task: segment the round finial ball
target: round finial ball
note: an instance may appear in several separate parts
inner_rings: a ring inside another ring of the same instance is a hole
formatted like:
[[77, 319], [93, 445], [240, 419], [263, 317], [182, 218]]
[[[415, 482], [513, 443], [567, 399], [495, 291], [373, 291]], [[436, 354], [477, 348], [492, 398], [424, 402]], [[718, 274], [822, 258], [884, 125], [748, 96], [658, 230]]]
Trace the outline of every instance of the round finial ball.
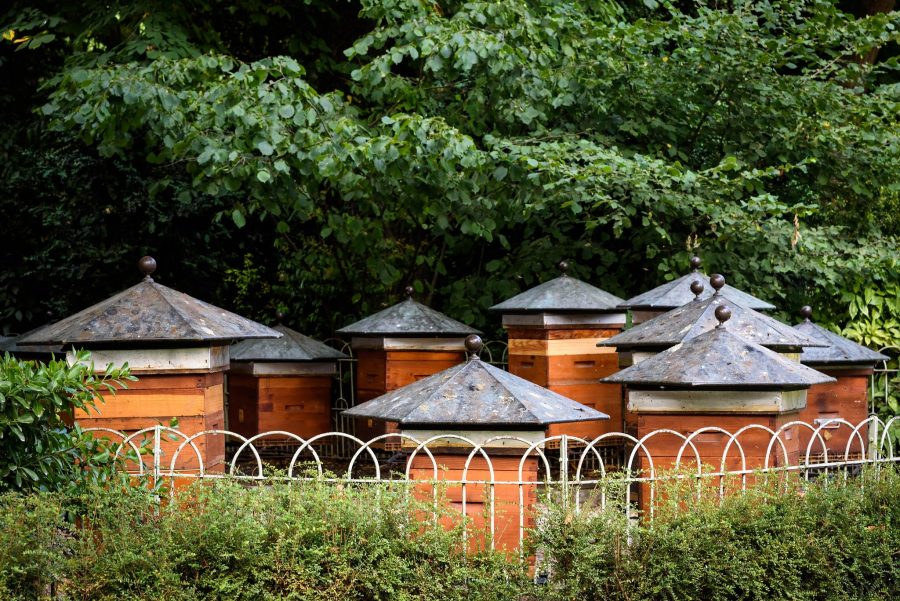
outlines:
[[720, 274], [715, 274], [710, 277], [710, 284], [714, 290], [718, 291], [722, 289], [725, 285], [725, 278]]
[[465, 347], [468, 352], [472, 354], [477, 355], [480, 353], [483, 347], [483, 342], [480, 336], [475, 334], [471, 334], [465, 338]]
[[564, 260], [563, 260], [558, 263], [558, 267], [560, 271], [565, 275], [568, 271], [570, 266], [568, 262]]
[[690, 260], [690, 265], [691, 269], [695, 271], [698, 270], [701, 265], [702, 262], [699, 256], [692, 256]]
[[144, 275], [149, 276], [155, 272], [157, 268], [157, 262], [153, 257], [149, 256], [144, 256], [138, 261], [138, 265], [139, 269]]
[[705, 288], [702, 282], [698, 280], [695, 280], [691, 283], [690, 288], [691, 292], [697, 296], [699, 296], [703, 292]]
[[277, 310], [275, 314], [277, 320], [280, 324], [284, 319], [285, 317], [286, 316], [284, 312], [280, 310]]
[[415, 290], [412, 286], [406, 286], [404, 290], [406, 296], [410, 297], [414, 294]]
[[806, 320], [810, 319], [812, 315], [812, 307], [808, 305], [805, 305], [800, 308], [799, 312], [800, 316]]
[[723, 324], [731, 318], [732, 312], [730, 308], [726, 305], [721, 305], [716, 308], [715, 312], [715, 316], [718, 321]]

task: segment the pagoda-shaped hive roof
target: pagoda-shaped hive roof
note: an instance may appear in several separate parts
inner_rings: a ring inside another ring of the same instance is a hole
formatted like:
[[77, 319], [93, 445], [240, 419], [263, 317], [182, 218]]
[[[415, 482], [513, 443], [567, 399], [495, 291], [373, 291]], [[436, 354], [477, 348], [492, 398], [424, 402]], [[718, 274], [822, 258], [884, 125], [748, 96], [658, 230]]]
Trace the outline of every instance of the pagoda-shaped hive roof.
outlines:
[[61, 344], [25, 344], [21, 341], [33, 335], [39, 335], [49, 324], [45, 324], [22, 334], [17, 336], [1, 337], [0, 344], [0, 352], [40, 354], [64, 354], [64, 350]]
[[280, 333], [268, 327], [155, 282], [149, 275], [155, 268], [155, 261], [145, 257], [152, 262], [152, 267], [143, 272], [148, 275], [138, 284], [22, 339], [19, 345], [42, 344], [81, 345], [86, 344], [111, 344], [138, 345], [183, 343], [197, 344], [229, 341], [248, 338], [278, 338]]
[[[507, 313], [619, 313], [623, 311], [616, 307], [623, 302], [621, 298], [576, 278], [564, 274], [525, 291], [491, 307], [491, 311]], [[562, 268], [564, 272], [568, 267], [563, 263]]]
[[251, 361], [268, 362], [295, 362], [334, 361], [348, 357], [345, 354], [322, 343], [283, 325], [279, 324], [271, 328], [283, 334], [281, 338], [275, 339], [261, 339], [245, 340], [232, 345], [230, 352], [231, 362], [247, 362]]
[[419, 336], [454, 337], [480, 333], [479, 331], [409, 298], [352, 324], [338, 330], [340, 334], [360, 336]]
[[828, 345], [824, 347], [804, 349], [800, 357], [802, 364], [817, 366], [865, 365], [874, 365], [881, 361], [888, 361], [888, 357], [850, 340], [812, 322], [807, 319], [793, 327], [805, 335], [817, 338]]
[[620, 351], [644, 349], [653, 350], [662, 350], [691, 339], [716, 327], [718, 323], [714, 313], [718, 306], [727, 303], [733, 315], [728, 324], [729, 330], [747, 340], [774, 350], [787, 351], [797, 351], [802, 347], [825, 346], [820, 340], [812, 338], [773, 318], [729, 300], [722, 294], [715, 294], [704, 299], [700, 298], [642, 323], [597, 345], [615, 347]]
[[[693, 281], [698, 280], [702, 282], [709, 281], [710, 277], [699, 270], [700, 261], [699, 257], [692, 257], [691, 262], [692, 271], [686, 275], [628, 299], [619, 305], [620, 309], [663, 311], [674, 309], [694, 300], [694, 296], [689, 287]], [[721, 295], [728, 300], [747, 308], [757, 310], [772, 310], [775, 306], [754, 296], [726, 284], [721, 291]], [[702, 300], [713, 295], [713, 290], [706, 290], [699, 295]]]
[[501, 427], [506, 428], [522, 427], [531, 428], [557, 423], [609, 419], [608, 415], [483, 362], [475, 357], [466, 362], [385, 394], [344, 411], [344, 415], [398, 422], [404, 426], [416, 425], [447, 426], [466, 428]]
[[804, 389], [813, 385], [834, 381], [834, 379], [755, 343], [749, 341], [724, 327], [716, 327], [697, 336], [601, 380], [602, 382], [626, 384], [632, 387], [657, 387], [680, 389], [744, 390], [750, 389], [779, 390]]

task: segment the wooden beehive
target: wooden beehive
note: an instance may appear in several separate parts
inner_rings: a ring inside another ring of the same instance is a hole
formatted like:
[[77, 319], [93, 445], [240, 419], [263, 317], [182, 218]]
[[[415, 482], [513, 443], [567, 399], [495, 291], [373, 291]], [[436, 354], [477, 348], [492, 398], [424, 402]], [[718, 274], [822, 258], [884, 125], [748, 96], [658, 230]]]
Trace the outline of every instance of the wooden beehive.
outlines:
[[[228, 373], [228, 429], [247, 437], [270, 431], [285, 431], [307, 439], [333, 430], [331, 410], [332, 387], [337, 369], [337, 360], [348, 358], [344, 354], [278, 323], [273, 329], [281, 333], [282, 337], [278, 339], [245, 340], [231, 347], [231, 367]], [[282, 437], [267, 437], [264, 441], [276, 441]]]
[[[138, 264], [146, 278], [138, 284], [80, 312], [24, 338], [21, 343], [25, 345], [46, 344], [89, 350], [95, 367], [127, 363], [138, 380], [113, 396], [108, 394], [96, 413], [75, 412], [75, 418], [84, 428], [99, 427], [130, 433], [161, 424], [167, 426], [176, 419], [179, 431], [188, 436], [208, 430], [223, 429], [225, 424], [223, 372], [229, 365], [229, 343], [235, 339], [279, 337], [279, 332], [156, 283], [150, 276], [155, 271], [156, 261], [145, 256]], [[222, 434], [195, 438], [194, 448], [186, 447], [179, 455], [174, 467], [179, 470], [193, 470], [198, 468], [215, 469], [223, 461], [225, 441]], [[172, 441], [164, 435], [162, 467], [168, 469], [175, 450], [185, 440], [181, 436]], [[69, 362], [76, 361], [72, 350], [67, 355]]]
[[[350, 346], [356, 358], [355, 401], [357, 405], [461, 363], [465, 357], [464, 338], [476, 330], [413, 300], [411, 288], [406, 288], [407, 299], [337, 331], [341, 334], [351, 337]], [[356, 420], [356, 435], [363, 440], [370, 440], [378, 436], [398, 431], [393, 423], [364, 418]]]
[[[724, 326], [731, 314], [728, 306], [721, 304], [715, 310], [718, 326], [611, 376], [606, 380], [627, 385], [628, 411], [633, 415], [634, 433], [639, 440], [655, 431], [668, 429], [687, 437], [707, 427], [720, 428], [732, 433], [750, 425], [762, 425], [775, 431], [797, 418], [806, 405], [807, 390], [811, 385], [832, 382], [832, 378], [741, 337]], [[759, 429], [750, 430], [738, 439], [744, 454], [744, 462], [737, 446], [731, 446], [728, 454], [723, 456], [728, 440], [727, 434], [715, 431], [699, 433], [694, 441], [701, 462], [717, 470], [754, 469], [796, 463], [799, 457], [800, 441], [796, 425], [785, 429], [779, 436], [783, 445], [776, 443], [766, 458], [771, 434]], [[675, 466], [678, 450], [685, 440], [677, 436], [662, 434], [650, 437], [644, 445], [656, 471]], [[695, 454], [688, 446], [682, 457], [681, 466], [696, 470]], [[646, 470], [651, 464], [645, 458], [639, 465]]]
[[[695, 294], [691, 292], [690, 286], [693, 281], [705, 282], [711, 278], [700, 271], [701, 259], [695, 255], [690, 261], [691, 271], [685, 275], [624, 301], [619, 307], [624, 310], [630, 310], [632, 314], [632, 323], [636, 325], [642, 323], [688, 303], [695, 298]], [[744, 307], [758, 311], [773, 310], [775, 306], [738, 289], [731, 286], [724, 286], [720, 293], [726, 300]], [[710, 290], [700, 293], [700, 298], [705, 298], [714, 293]]]
[[868, 439], [868, 428], [861, 428], [858, 436], [854, 436], [852, 427], [832, 420], [842, 419], [855, 427], [868, 418], [868, 386], [876, 364], [889, 358], [811, 322], [812, 308], [804, 305], [800, 313], [805, 320], [794, 327], [809, 337], [815, 337], [829, 346], [805, 349], [800, 357], [802, 363], [833, 377], [836, 381], [814, 385], [809, 390], [806, 407], [800, 414], [801, 420], [817, 428], [822, 425], [821, 438], [816, 437], [812, 444], [813, 431], [804, 427], [800, 429], [800, 451], [805, 455], [808, 449], [811, 458], [822, 459], [827, 449], [829, 459], [864, 456]]
[[[521, 507], [526, 528], [533, 526], [536, 491], [538, 464], [534, 455], [520, 461], [531, 444], [540, 447], [550, 425], [556, 423], [607, 419], [604, 414], [479, 360], [477, 354], [482, 348], [478, 336], [469, 336], [465, 342], [471, 354], [468, 361], [383, 395], [346, 411], [347, 415], [397, 423], [400, 431], [418, 442], [405, 439], [402, 448], [410, 453], [427, 440], [434, 464], [421, 449], [412, 460], [410, 474], [413, 479], [459, 482], [489, 481], [491, 470], [481, 455], [473, 458], [466, 471], [467, 459], [475, 444], [480, 445], [489, 457], [493, 472], [495, 547], [511, 551], [518, 548]], [[475, 519], [475, 525], [488, 525], [484, 520], [484, 512], [489, 502], [490, 486], [473, 484], [466, 486], [466, 515]], [[463, 487], [459, 484], [450, 484], [446, 490], [447, 498], [451, 505], [462, 509]], [[430, 500], [434, 488], [424, 485], [414, 490], [424, 500]]]
[[[566, 274], [569, 265], [563, 261], [560, 265], [563, 274], [494, 306], [490, 310], [502, 313], [502, 323], [508, 334], [508, 368], [509, 372], [609, 415], [609, 420], [559, 424], [550, 427], [550, 435], [566, 434], [590, 441], [604, 433], [622, 431], [624, 417], [622, 391], [620, 385], [601, 383], [600, 379], [619, 370], [616, 349], [596, 346], [621, 332], [625, 322], [625, 313], [617, 307], [622, 299]], [[609, 441], [615, 445], [621, 441]]]

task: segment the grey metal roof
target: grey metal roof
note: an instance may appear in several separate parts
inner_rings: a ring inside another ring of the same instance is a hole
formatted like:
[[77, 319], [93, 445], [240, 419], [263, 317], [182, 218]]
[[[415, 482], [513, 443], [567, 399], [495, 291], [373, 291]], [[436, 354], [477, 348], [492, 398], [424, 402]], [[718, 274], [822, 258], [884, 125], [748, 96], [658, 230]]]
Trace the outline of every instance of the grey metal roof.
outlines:
[[598, 344], [604, 346], [616, 347], [620, 351], [643, 349], [662, 350], [691, 339], [716, 327], [715, 309], [726, 302], [734, 314], [728, 324], [729, 330], [747, 340], [774, 350], [798, 352], [803, 347], [824, 346], [823, 342], [809, 337], [791, 327], [773, 318], [745, 307], [719, 294], [703, 299], [698, 299], [642, 323]]
[[888, 357], [850, 340], [813, 323], [807, 319], [793, 327], [808, 337], [814, 337], [829, 345], [823, 348], [815, 348], [805, 349], [801, 354], [801, 362], [806, 365], [825, 366], [856, 365], [874, 365], [879, 362], [888, 360]]
[[554, 423], [609, 419], [607, 415], [483, 362], [475, 357], [466, 362], [380, 396], [343, 412], [346, 416], [370, 418], [398, 422], [402, 425], [439, 425], [472, 428], [526, 426], [544, 426]]
[[[693, 300], [694, 296], [690, 289], [690, 285], [695, 279], [704, 282], [709, 282], [709, 276], [696, 269], [690, 273], [626, 300], [619, 305], [619, 309], [666, 311], [679, 307]], [[720, 293], [728, 300], [754, 310], [772, 310], [775, 306], [754, 296], [726, 284]], [[701, 299], [710, 297], [714, 291], [707, 288], [701, 295]]]
[[430, 308], [414, 300], [410, 297], [377, 313], [338, 330], [337, 333], [361, 336], [464, 336], [481, 332]]
[[182, 342], [189, 343], [205, 343], [250, 338], [264, 338], [281, 337], [280, 332], [157, 283], [148, 276], [138, 284], [22, 339], [21, 344], [86, 344], [109, 343], [138, 344]]
[[616, 296], [576, 278], [563, 274], [563, 275], [543, 283], [491, 307], [490, 311], [512, 313], [563, 312], [598, 313], [623, 312], [616, 306], [624, 301]]
[[14, 355], [45, 355], [64, 354], [64, 348], [59, 344], [22, 344], [21, 341], [25, 338], [39, 333], [46, 328], [50, 324], [45, 324], [22, 334], [17, 336], [1, 337], [0, 344], [0, 353], [4, 352], [8, 352]]
[[634, 387], [657, 386], [676, 389], [803, 389], [812, 385], [834, 381], [834, 379], [766, 348], [748, 341], [725, 327], [717, 327], [601, 380], [601, 382], [625, 384]]
[[277, 339], [265, 339], [245, 340], [232, 345], [230, 351], [231, 362], [257, 361], [298, 362], [321, 361], [333, 361], [348, 357], [345, 354], [322, 343], [283, 325], [279, 324], [272, 328], [284, 335]]

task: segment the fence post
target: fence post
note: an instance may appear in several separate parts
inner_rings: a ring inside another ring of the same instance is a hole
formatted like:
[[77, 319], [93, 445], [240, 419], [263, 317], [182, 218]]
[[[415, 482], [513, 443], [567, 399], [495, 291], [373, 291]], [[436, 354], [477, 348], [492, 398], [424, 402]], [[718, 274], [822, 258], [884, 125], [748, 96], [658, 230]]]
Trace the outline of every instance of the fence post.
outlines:
[[154, 426], [153, 466], [153, 479], [154, 489], [156, 489], [159, 483], [160, 475], [161, 451], [161, 425], [158, 424]]

